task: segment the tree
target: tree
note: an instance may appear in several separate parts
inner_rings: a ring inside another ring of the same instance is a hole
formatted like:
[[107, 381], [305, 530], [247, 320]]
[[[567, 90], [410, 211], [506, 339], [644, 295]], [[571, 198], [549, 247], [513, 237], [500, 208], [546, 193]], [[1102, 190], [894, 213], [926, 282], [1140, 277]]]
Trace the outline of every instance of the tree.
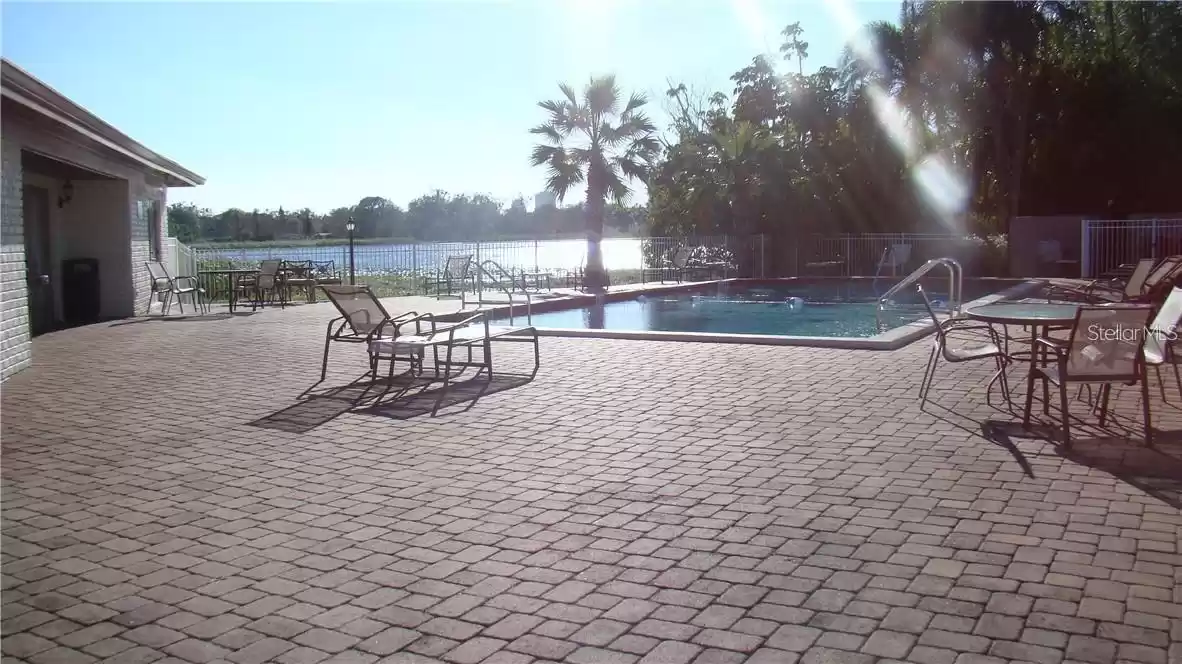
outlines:
[[803, 62], [807, 57], [809, 43], [800, 39], [803, 32], [799, 22], [789, 23], [781, 33], [786, 41], [779, 49], [787, 61], [793, 58], [797, 59], [798, 69], [798, 75], [803, 77]]
[[539, 106], [550, 115], [546, 122], [531, 129], [531, 133], [542, 137], [546, 142], [535, 147], [531, 157], [531, 165], [548, 167], [547, 187], [561, 202], [573, 187], [586, 181], [586, 217], [587, 255], [585, 275], [587, 288], [600, 289], [608, 284], [601, 253], [605, 202], [608, 197], [618, 203], [625, 203], [630, 193], [627, 181], [635, 179], [644, 182], [659, 148], [654, 126], [642, 109], [647, 102], [645, 96], [634, 93], [621, 107], [621, 93], [613, 75], [591, 78], [580, 99], [571, 86], [560, 84], [564, 99], [539, 102]]
[[200, 237], [201, 230], [200, 226], [202, 213], [208, 214], [209, 210], [200, 210], [193, 204], [172, 203], [167, 209], [168, 233], [182, 242], [191, 242]]

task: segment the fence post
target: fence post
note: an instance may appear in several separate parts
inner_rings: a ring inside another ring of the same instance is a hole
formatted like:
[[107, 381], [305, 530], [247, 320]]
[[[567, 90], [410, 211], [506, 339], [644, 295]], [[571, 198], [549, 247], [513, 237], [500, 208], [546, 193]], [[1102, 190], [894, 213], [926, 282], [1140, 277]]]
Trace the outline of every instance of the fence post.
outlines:
[[418, 265], [417, 248], [418, 242], [411, 242], [412, 252], [412, 269], [411, 274], [417, 277], [419, 270]]
[[1091, 267], [1090, 235], [1090, 220], [1084, 219], [1081, 222], [1081, 278], [1091, 278]]
[[478, 299], [482, 301], [483, 299], [483, 269], [481, 255], [481, 243], [477, 240], [475, 253], [476, 257], [477, 270], [476, 274]]
[[533, 271], [536, 273], [539, 272], [538, 255], [539, 243], [537, 238], [533, 239], [534, 249], [534, 267]]

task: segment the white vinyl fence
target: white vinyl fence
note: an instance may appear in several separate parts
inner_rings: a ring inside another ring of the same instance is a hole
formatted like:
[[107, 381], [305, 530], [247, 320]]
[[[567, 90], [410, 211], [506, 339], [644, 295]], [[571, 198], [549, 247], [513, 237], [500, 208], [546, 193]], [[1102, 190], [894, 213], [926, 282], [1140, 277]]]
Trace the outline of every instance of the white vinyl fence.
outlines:
[[1135, 262], [1142, 258], [1161, 258], [1169, 255], [1182, 254], [1182, 219], [1085, 220], [1081, 221], [1081, 271], [1083, 277], [1088, 278], [1102, 275], [1123, 264]]

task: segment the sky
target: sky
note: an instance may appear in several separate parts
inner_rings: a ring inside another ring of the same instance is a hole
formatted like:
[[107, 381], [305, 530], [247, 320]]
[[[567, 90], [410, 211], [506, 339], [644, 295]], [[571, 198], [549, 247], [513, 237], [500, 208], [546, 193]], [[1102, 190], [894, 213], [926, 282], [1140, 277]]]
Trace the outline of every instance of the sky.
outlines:
[[[856, 27], [874, 20], [896, 20], [899, 2], [748, 0], [404, 0], [316, 2], [67, 2], [7, 0], [2, 6], [2, 55], [143, 144], [206, 178], [203, 187], [171, 189], [168, 200], [212, 208], [310, 208], [321, 213], [377, 194], [405, 207], [410, 200], [439, 188], [450, 193], [485, 193], [506, 202], [521, 194], [528, 200], [544, 187], [545, 169], [528, 165], [534, 137], [527, 130], [546, 118], [537, 101], [559, 97], [559, 81], [581, 88], [592, 75], [614, 73], [623, 90], [648, 93], [653, 118], [661, 129], [669, 123], [663, 109], [668, 81], [730, 94], [729, 76], [761, 53], [776, 53], [784, 25], [800, 21], [809, 50], [805, 71], [835, 64]], [[776, 57], [782, 72], [797, 69]]]

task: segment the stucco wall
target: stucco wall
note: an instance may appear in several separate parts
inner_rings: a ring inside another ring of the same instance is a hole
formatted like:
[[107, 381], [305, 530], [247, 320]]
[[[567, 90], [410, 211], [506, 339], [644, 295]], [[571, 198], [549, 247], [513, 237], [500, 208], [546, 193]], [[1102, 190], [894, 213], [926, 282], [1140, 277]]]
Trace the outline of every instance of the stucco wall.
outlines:
[[[164, 210], [166, 189], [138, 166], [114, 154], [88, 148], [65, 131], [26, 123], [15, 114], [5, 113], [0, 121], [3, 160], [0, 169], [3, 219], [0, 223], [0, 242], [3, 246], [0, 271], [0, 379], [5, 379], [27, 366], [31, 358], [23, 230], [21, 149], [28, 149], [119, 179], [115, 181], [74, 181], [75, 201], [65, 207], [56, 226], [51, 213], [51, 229], [59, 229], [74, 218], [91, 224], [99, 211], [116, 225], [83, 233], [79, 238], [98, 243], [89, 245], [70, 240], [67, 245], [70, 256], [94, 256], [102, 261], [102, 312], [106, 317], [148, 313], [151, 283], [144, 263], [150, 256], [148, 223], [144, 201], [158, 200]], [[154, 221], [163, 237], [163, 217], [162, 213]], [[55, 248], [62, 246], [62, 238], [52, 239]], [[101, 240], [99, 236], [110, 237], [110, 241]], [[56, 308], [60, 315], [60, 298]]]

